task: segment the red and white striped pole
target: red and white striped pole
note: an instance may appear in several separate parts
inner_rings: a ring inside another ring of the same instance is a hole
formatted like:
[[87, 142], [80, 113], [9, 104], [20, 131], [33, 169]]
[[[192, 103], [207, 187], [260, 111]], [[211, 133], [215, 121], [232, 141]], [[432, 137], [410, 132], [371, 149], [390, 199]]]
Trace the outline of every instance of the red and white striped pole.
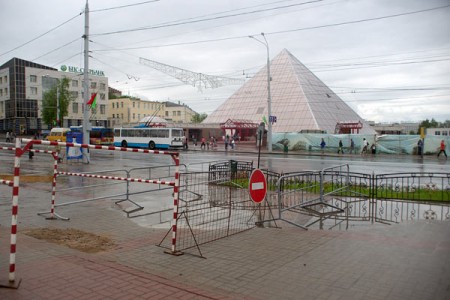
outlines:
[[17, 235], [18, 213], [19, 186], [20, 174], [20, 157], [23, 153], [23, 150], [21, 148], [21, 140], [17, 137], [15, 147], [14, 172], [13, 182], [12, 197], [12, 210], [11, 231], [10, 254], [9, 279], [10, 284], [15, 281], [15, 262]]
[[59, 157], [57, 152], [52, 152], [52, 155], [54, 159], [54, 163], [53, 167], [54, 167], [53, 171], [52, 186], [51, 207], [50, 211], [50, 215], [49, 219], [56, 219], [55, 214], [55, 208], [56, 188], [56, 181], [58, 173], [57, 169], [58, 167], [58, 161]]
[[179, 156], [177, 153], [176, 155], [172, 155], [172, 157], [175, 163], [175, 175], [174, 196], [173, 212], [172, 231], [172, 239], [171, 254], [176, 255], [180, 255], [181, 253], [176, 251], [177, 233], [178, 214], [179, 196], [180, 179], [179, 168]]

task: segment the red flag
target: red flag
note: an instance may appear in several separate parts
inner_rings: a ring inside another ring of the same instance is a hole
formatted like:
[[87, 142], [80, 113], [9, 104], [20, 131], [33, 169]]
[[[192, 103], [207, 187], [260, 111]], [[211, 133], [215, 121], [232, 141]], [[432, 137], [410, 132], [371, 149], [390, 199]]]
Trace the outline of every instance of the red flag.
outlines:
[[96, 108], [97, 101], [96, 100], [97, 93], [93, 93], [91, 96], [90, 100], [87, 103], [88, 106], [89, 104], [92, 108]]

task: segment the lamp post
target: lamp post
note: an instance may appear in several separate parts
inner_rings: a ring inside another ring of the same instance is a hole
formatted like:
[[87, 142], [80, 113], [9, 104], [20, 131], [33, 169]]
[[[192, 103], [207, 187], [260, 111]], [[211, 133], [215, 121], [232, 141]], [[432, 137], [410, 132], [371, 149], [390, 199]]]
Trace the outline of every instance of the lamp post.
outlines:
[[253, 36], [249, 36], [249, 38], [251, 38], [257, 41], [266, 47], [267, 53], [267, 79], [268, 101], [268, 116], [267, 120], [268, 122], [267, 143], [267, 148], [268, 152], [272, 152], [272, 128], [271, 107], [271, 89], [270, 84], [271, 80], [270, 69], [270, 60], [269, 49], [269, 45], [265, 36], [263, 32], [261, 34], [264, 39], [264, 42], [258, 39]]
[[56, 89], [57, 95], [56, 104], [57, 112], [56, 123], [56, 127], [61, 127], [60, 124], [60, 104], [59, 106], [60, 100], [60, 90], [59, 81], [58, 79], [57, 91]]

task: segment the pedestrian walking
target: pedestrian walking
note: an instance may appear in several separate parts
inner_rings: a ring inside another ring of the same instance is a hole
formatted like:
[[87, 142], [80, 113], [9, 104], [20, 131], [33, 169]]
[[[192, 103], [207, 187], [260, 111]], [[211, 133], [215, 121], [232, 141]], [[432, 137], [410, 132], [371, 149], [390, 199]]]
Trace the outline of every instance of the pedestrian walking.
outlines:
[[339, 142], [338, 153], [337, 151], [338, 154], [341, 153], [343, 154], [344, 153], [343, 150], [343, 143], [341, 139]]
[[349, 152], [350, 154], [355, 153], [354, 151], [355, 145], [353, 139], [351, 139], [350, 144], [350, 151]]
[[361, 155], [362, 154], [367, 154], [368, 150], [369, 143], [368, 142], [364, 137], [363, 140]]
[[202, 150], [206, 148], [206, 139], [203, 137], [202, 136], [201, 143], [201, 148]]
[[441, 153], [445, 153], [444, 154], [447, 159], [446, 148], [445, 141], [443, 140], [441, 140], [440, 146], [440, 150], [438, 154], [437, 153], [437, 157], [439, 157]]
[[320, 145], [322, 154], [324, 153], [324, 148], [325, 150], [326, 143], [322, 137]]
[[9, 142], [10, 142], [10, 133], [8, 132], [6, 132], [6, 140], [4, 141]]
[[423, 143], [422, 139], [419, 139], [417, 143], [417, 153], [418, 155], [422, 155], [423, 147]]
[[376, 146], [374, 142], [371, 146], [371, 152], [374, 156], [376, 153]]

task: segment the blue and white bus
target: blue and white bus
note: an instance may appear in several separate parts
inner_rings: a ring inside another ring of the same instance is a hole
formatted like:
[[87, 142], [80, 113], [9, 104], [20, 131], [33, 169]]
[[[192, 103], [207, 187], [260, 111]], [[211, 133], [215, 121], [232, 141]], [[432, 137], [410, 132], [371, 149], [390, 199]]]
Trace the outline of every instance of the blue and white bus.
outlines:
[[139, 127], [137, 128], [114, 128], [114, 141], [113, 145], [117, 147], [129, 147], [155, 149], [183, 148], [183, 139], [184, 133], [182, 128], [171, 128]]

